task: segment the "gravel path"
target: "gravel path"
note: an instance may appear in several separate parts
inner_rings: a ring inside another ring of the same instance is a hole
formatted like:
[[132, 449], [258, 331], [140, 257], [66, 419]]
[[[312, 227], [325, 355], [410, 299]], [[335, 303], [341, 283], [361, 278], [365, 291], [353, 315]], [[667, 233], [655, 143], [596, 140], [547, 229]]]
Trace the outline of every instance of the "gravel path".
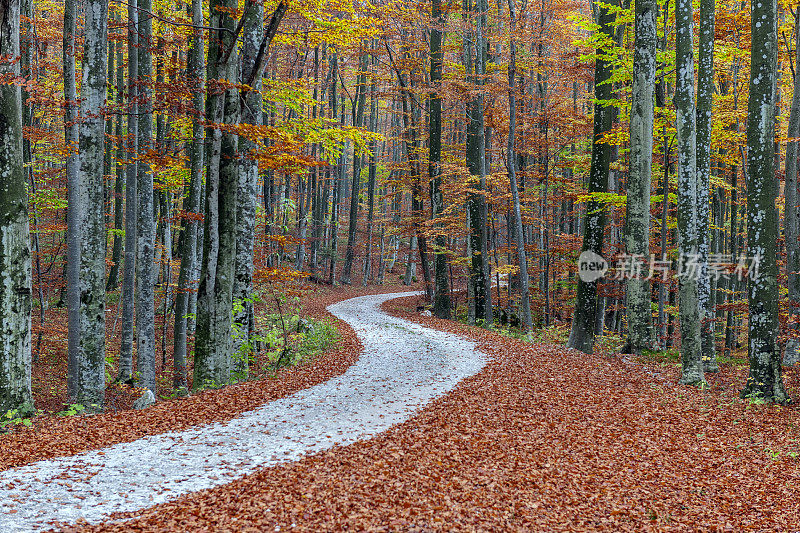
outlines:
[[95, 523], [108, 518], [112, 513], [143, 509], [192, 492], [221, 485], [265, 467], [298, 459], [302, 455], [366, 439], [410, 418], [421, 407], [454, 388], [459, 381], [482, 370], [487, 358], [476, 350], [476, 344], [453, 334], [436, 331], [383, 313], [379, 308], [383, 301], [415, 293], [396, 293], [353, 298], [328, 307], [332, 314], [352, 325], [365, 349], [358, 362], [337, 378], [264, 405], [225, 424], [212, 424], [181, 432], [168, 433], [69, 457], [43, 461], [0, 472], [0, 532], [42, 530], [55, 521], [72, 523], [82, 519]]

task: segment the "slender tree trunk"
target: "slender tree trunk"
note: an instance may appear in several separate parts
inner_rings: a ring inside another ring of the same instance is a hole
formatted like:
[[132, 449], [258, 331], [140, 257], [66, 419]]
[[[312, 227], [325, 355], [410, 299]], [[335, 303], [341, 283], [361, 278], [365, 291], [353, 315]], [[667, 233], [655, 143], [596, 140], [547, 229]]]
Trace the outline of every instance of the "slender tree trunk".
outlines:
[[[798, 189], [798, 140], [787, 142], [785, 166], [785, 234], [787, 253], [788, 294], [790, 311], [789, 338], [786, 343], [783, 364], [794, 365], [800, 361], [800, 332], [798, 326], [800, 311], [800, 280], [798, 276], [800, 269], [800, 214], [800, 196]], [[800, 12], [795, 18], [795, 72], [793, 96], [790, 111], [787, 137], [796, 140], [800, 135], [800, 45]]]
[[[242, 157], [240, 164], [237, 195], [236, 262], [233, 291], [234, 309], [233, 319], [235, 324], [233, 353], [235, 354], [234, 369], [239, 380], [246, 378], [248, 371], [248, 359], [252, 350], [250, 346], [250, 325], [253, 321], [253, 298], [252, 289], [254, 242], [256, 215], [258, 172], [258, 163], [252, 156], [256, 148], [254, 141], [243, 137], [240, 141]], [[249, 11], [246, 9], [243, 30], [244, 43], [242, 51], [242, 80], [248, 80], [256, 66], [254, 62], [264, 31], [263, 23], [264, 15], [263, 5], [252, 1]], [[260, 125], [262, 117], [261, 77], [256, 75], [252, 91], [245, 92], [241, 97], [241, 119], [244, 124]]]
[[[367, 235], [362, 284], [365, 288], [368, 282], [372, 277], [372, 257], [375, 193], [377, 170], [378, 145], [377, 140], [371, 139], [369, 147], [369, 152], [367, 196], [368, 209], [367, 218]], [[370, 107], [369, 130], [377, 133], [378, 127], [378, 97], [376, 79], [376, 68], [377, 62], [376, 58], [372, 57], [372, 65], [370, 95]], [[376, 44], [373, 40], [372, 48], [376, 48]]]
[[[156, 228], [154, 202], [153, 173], [150, 164], [147, 160], [139, 160], [137, 171], [137, 184], [138, 202], [137, 215], [138, 225], [137, 238], [136, 289], [136, 335], [138, 384], [156, 393], [155, 288], [157, 269], [155, 262], [155, 244]], [[138, 146], [140, 158], [146, 156], [152, 149], [152, 59], [151, 47], [152, 31], [151, 0], [139, 0], [139, 32], [138, 51], [139, 97]]]
[[509, 95], [509, 127], [507, 153], [507, 162], [513, 206], [513, 224], [519, 271], [520, 297], [521, 312], [526, 331], [530, 331], [532, 327], [532, 321], [530, 303], [530, 286], [527, 264], [527, 257], [525, 249], [519, 190], [517, 185], [516, 170], [517, 159], [515, 149], [516, 121], [516, 90], [515, 86], [516, 68], [516, 44], [514, 36], [516, 32], [516, 15], [515, 0], [508, 0], [508, 4], [510, 16], [510, 57], [508, 71]]
[[[0, 270], [3, 274], [3, 282], [0, 286], [0, 313], [3, 323], [0, 333], [0, 416], [16, 408], [16, 416], [24, 417], [34, 412], [31, 388], [31, 311], [32, 301], [31, 258], [29, 242], [28, 201], [23, 161], [22, 97], [20, 86], [7, 83], [0, 86], [0, 191], [0, 247]], [[0, 4], [0, 57], [18, 58], [20, 54], [20, 0], [8, 0]], [[0, 67], [0, 75], [14, 79], [20, 76], [20, 66], [18, 61], [5, 61]]]
[[675, 9], [676, 25], [676, 86], [674, 100], [677, 112], [678, 190], [679, 274], [679, 313], [681, 337], [682, 367], [681, 383], [696, 385], [705, 383], [701, 354], [700, 321], [698, 295], [698, 272], [691, 267], [698, 257], [698, 189], [696, 165], [696, 142], [694, 92], [693, 15], [691, 0], [677, 0]]
[[[196, 27], [190, 39], [187, 71], [187, 75], [192, 93], [192, 141], [189, 148], [190, 160], [190, 172], [189, 193], [184, 209], [187, 215], [184, 221], [184, 235], [181, 264], [178, 281], [178, 287], [175, 304], [174, 349], [173, 360], [173, 387], [182, 395], [188, 391], [187, 373], [187, 315], [190, 311], [190, 295], [197, 290], [194, 276], [197, 260], [199, 215], [201, 210], [203, 151], [203, 127], [202, 123], [204, 80], [203, 76], [204, 62], [203, 52], [204, 48], [203, 30]], [[202, 0], [192, 0], [191, 13], [193, 24], [199, 26], [203, 24]]]
[[[446, 20], [441, 8], [441, 0], [432, 0], [431, 15], [432, 25], [430, 35], [430, 79], [432, 87], [429, 105], [429, 168], [431, 205], [434, 220], [443, 216], [444, 210], [444, 199], [441, 187], [442, 177], [441, 159], [442, 133], [442, 103], [440, 95], [443, 63], [442, 40]], [[437, 233], [434, 239], [434, 266], [435, 286], [433, 308], [433, 314], [439, 318], [450, 319], [450, 300], [446, 246], [446, 238], [441, 223], [436, 224]]]
[[778, 217], [775, 202], [778, 192], [778, 183], [774, 168], [775, 102], [775, 87], [777, 76], [777, 57], [776, 0], [755, 3], [751, 7], [751, 24], [752, 48], [762, 53], [752, 54], [748, 106], [747, 141], [747, 241], [750, 260], [748, 275], [749, 340], [748, 353], [750, 369], [747, 383], [742, 393], [743, 397], [754, 395], [768, 401], [782, 403], [789, 400], [785, 390], [781, 373], [781, 359], [778, 344], [778, 296], [776, 251], [778, 236]]
[[[348, 239], [343, 267], [340, 281], [348, 286], [351, 282], [351, 273], [357, 238], [358, 209], [361, 181], [361, 166], [362, 156], [354, 150], [353, 159], [353, 171], [351, 187], [349, 219], [348, 220]], [[359, 57], [359, 72], [357, 78], [357, 87], [353, 112], [353, 125], [358, 128], [362, 127], [363, 122], [366, 92], [366, 60], [367, 56], [362, 47]]]
[[[486, 156], [485, 143], [483, 96], [479, 95], [467, 102], [467, 129], [466, 152], [467, 166], [474, 182], [473, 186], [477, 192], [470, 192], [468, 199], [468, 206], [471, 249], [471, 264], [470, 281], [473, 286], [473, 294], [475, 309], [475, 320], [484, 320], [484, 325], [488, 326], [492, 323], [491, 282], [488, 271], [486, 199], [481, 192], [485, 189]], [[484, 40], [483, 35], [483, 11], [479, 4], [479, 12], [476, 17], [474, 32], [470, 30], [465, 41], [465, 67], [469, 80], [478, 85], [483, 85]], [[466, 12], [471, 16], [470, 0], [466, 0]]]
[[137, 0], [130, 0], [128, 7], [128, 112], [127, 159], [125, 201], [125, 242], [122, 299], [122, 323], [118, 381], [128, 382], [132, 379], [133, 367], [133, 350], [136, 270], [137, 255], [136, 246], [138, 238], [138, 202], [137, 179], [138, 135], [138, 37], [139, 33]]
[[65, 106], [64, 116], [65, 132], [65, 143], [68, 150], [66, 165], [67, 197], [67, 248], [66, 281], [68, 324], [68, 387], [70, 399], [78, 399], [81, 379], [80, 340], [81, 336], [80, 295], [80, 280], [81, 244], [83, 237], [81, 222], [82, 216], [80, 192], [82, 188], [79, 175], [78, 139], [79, 135], [78, 112], [78, 103], [75, 66], [77, 15], [77, 0], [66, 0], [64, 5], [63, 66]]
[[[111, 263], [106, 290], [111, 291], [117, 289], [119, 282], [119, 276], [120, 264], [122, 259], [124, 222], [123, 199], [125, 184], [124, 166], [121, 162], [124, 158], [124, 144], [122, 140], [122, 115], [118, 114], [114, 119], [114, 134], [116, 138], [116, 147], [114, 151], [116, 156], [116, 163], [114, 169], [115, 179], [113, 201], [113, 226], [115, 230], [113, 238]], [[116, 92], [116, 102], [117, 109], [121, 109], [124, 101], [124, 73], [122, 43], [120, 42], [109, 47], [111, 54], [112, 49], [116, 54], [115, 72], [113, 74], [111, 68], [112, 62], [109, 56], [109, 80], [115, 78]], [[115, 15], [115, 21], [120, 23], [120, 17]], [[113, 146], [113, 141], [109, 140], [108, 142]]]
[[698, 237], [697, 250], [699, 266], [698, 279], [698, 306], [701, 324], [701, 344], [703, 368], [705, 372], [719, 372], [716, 358], [714, 338], [715, 306], [712, 296], [708, 265], [710, 230], [710, 203], [709, 198], [711, 163], [710, 155], [711, 141], [711, 117], [713, 105], [714, 79], [714, 50], [715, 4], [714, 0], [700, 0], [700, 17], [698, 59], [697, 108], [696, 116], [697, 122], [697, 173]]
[[[635, 5], [635, 27], [634, 66], [630, 130], [630, 173], [627, 183], [627, 205], [625, 227], [625, 245], [627, 252], [633, 261], [648, 261], [650, 254], [649, 248], [650, 228], [650, 196], [652, 165], [657, 32], [656, 25], [658, 6], [656, 0], [638, 0]], [[628, 325], [628, 346], [630, 353], [640, 354], [642, 350], [652, 348], [653, 341], [650, 282], [640, 275], [627, 278], [626, 302]]]
[[104, 118], [101, 111], [104, 107], [106, 98], [107, 44], [107, 17], [108, 3], [104, 0], [86, 0], [85, 9], [83, 72], [81, 91], [81, 123], [79, 137], [81, 200], [82, 207], [81, 220], [83, 239], [81, 243], [80, 300], [80, 368], [76, 402], [82, 404], [90, 411], [102, 411], [104, 407], [105, 385], [105, 285], [106, 281], [105, 262], [106, 250], [104, 176]]

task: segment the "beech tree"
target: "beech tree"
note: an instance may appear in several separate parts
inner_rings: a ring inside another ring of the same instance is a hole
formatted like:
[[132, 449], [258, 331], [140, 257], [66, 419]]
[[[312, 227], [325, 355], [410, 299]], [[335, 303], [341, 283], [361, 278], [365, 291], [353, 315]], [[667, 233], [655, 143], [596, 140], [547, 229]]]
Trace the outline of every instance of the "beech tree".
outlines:
[[[254, 241], [255, 237], [258, 172], [258, 165], [254, 157], [255, 143], [243, 136], [239, 144], [242, 155], [237, 188], [236, 235], [236, 263], [233, 289], [234, 309], [234, 350], [236, 354], [235, 369], [242, 378], [246, 377], [250, 352], [248, 347], [253, 314], [252, 288]], [[264, 32], [264, 6], [256, 2], [249, 2], [243, 16], [242, 81], [246, 82], [253, 76], [254, 82], [251, 89], [246, 90], [240, 97], [242, 123], [256, 125], [261, 124], [263, 101], [261, 93], [261, 77], [252, 72], [256, 67], [255, 60]]]
[[152, 147], [153, 110], [152, 69], [152, 29], [151, 0], [138, 0], [139, 15], [138, 22], [138, 110], [138, 131], [137, 199], [136, 290], [136, 358], [139, 384], [155, 392], [156, 384], [155, 368], [156, 364], [155, 315], [155, 286], [157, 275], [157, 267], [155, 261], [156, 226], [153, 187], [153, 174], [149, 158]]
[[701, 0], [700, 5], [698, 60], [697, 101], [696, 120], [697, 188], [698, 230], [697, 240], [698, 276], [698, 308], [701, 330], [701, 344], [703, 368], [705, 372], [718, 372], [719, 368], [716, 359], [714, 340], [715, 303], [711, 293], [711, 282], [708, 266], [710, 247], [710, 202], [709, 195], [711, 168], [711, 146], [713, 97], [714, 89], [714, 43], [715, 21], [715, 0]]
[[[482, 193], [486, 186], [486, 134], [484, 124], [484, 96], [479, 92], [466, 103], [466, 160], [468, 170], [471, 176], [473, 192], [469, 192], [467, 206], [471, 262], [470, 275], [471, 297], [471, 317], [473, 321], [483, 320], [484, 325], [489, 326], [493, 320], [488, 248], [487, 211], [486, 200]], [[484, 83], [486, 49], [484, 35], [487, 14], [484, 0], [477, 0], [473, 6], [472, 0], [464, 0], [464, 11], [469, 20], [469, 28], [464, 38], [464, 58], [467, 81], [481, 87]]]
[[205, 132], [210, 151], [207, 158], [203, 259], [198, 295], [197, 324], [193, 389], [225, 386], [230, 379], [231, 365], [230, 348], [231, 317], [236, 250], [235, 237], [238, 178], [236, 156], [237, 140], [231, 130], [222, 131], [223, 124], [236, 124], [239, 112], [239, 94], [225, 80], [237, 80], [238, 53], [236, 49], [234, 10], [237, 6], [229, 0], [214, 0], [210, 6], [213, 30], [207, 64], [208, 92], [206, 102], [206, 116], [210, 125]]
[[195, 26], [189, 40], [187, 68], [187, 75], [192, 93], [192, 139], [189, 147], [190, 161], [189, 193], [184, 208], [189, 216], [185, 219], [181, 261], [175, 305], [174, 346], [173, 359], [174, 368], [173, 385], [182, 394], [187, 391], [187, 327], [191, 296], [196, 290], [194, 281], [197, 259], [197, 251], [200, 245], [198, 237], [199, 216], [201, 211], [202, 182], [203, 178], [204, 130], [202, 122], [204, 78], [204, 41], [202, 25], [203, 19], [202, 4], [201, 0], [193, 0], [191, 6], [192, 21]]
[[800, 280], [798, 276], [800, 272], [800, 201], [798, 175], [798, 159], [800, 155], [797, 138], [800, 138], [800, 47], [796, 44], [800, 42], [800, 12], [795, 17], [795, 51], [793, 89], [788, 126], [787, 137], [791, 140], [787, 142], [785, 158], [785, 231], [787, 258], [786, 264], [788, 283], [790, 337], [786, 343], [783, 364], [793, 365], [800, 361], [800, 342], [798, 329], [800, 310]]
[[138, 128], [139, 119], [138, 114], [138, 18], [139, 14], [137, 0], [130, 0], [128, 4], [128, 29], [127, 33], [128, 69], [127, 101], [129, 113], [127, 119], [127, 155], [125, 205], [125, 229], [124, 262], [122, 293], [121, 333], [118, 381], [128, 382], [132, 379], [133, 367], [133, 348], [135, 329], [135, 300], [138, 224], [137, 208], [138, 196], [137, 186]]
[[86, 0], [85, 8], [84, 41], [81, 93], [81, 121], [79, 137], [80, 164], [79, 171], [81, 215], [82, 239], [80, 253], [80, 311], [79, 370], [77, 380], [76, 402], [84, 405], [89, 410], [98, 411], [104, 409], [105, 387], [105, 314], [106, 296], [105, 292], [106, 274], [105, 264], [106, 248], [104, 182], [105, 120], [103, 114], [106, 97], [108, 4], [106, 0]]
[[[778, 215], [775, 203], [778, 192], [778, 183], [774, 167], [775, 105], [775, 86], [777, 74], [777, 8], [775, 0], [752, 3], [751, 22], [752, 48], [760, 52], [751, 56], [747, 128], [747, 224], [748, 254], [751, 260], [747, 283], [749, 316], [748, 343], [749, 375], [742, 393], [744, 397], [755, 396], [767, 401], [782, 403], [788, 400], [781, 373], [781, 359], [778, 344], [778, 290], [776, 252], [778, 236]], [[757, 267], [753, 267], [753, 261], [757, 261]]]
[[516, 27], [516, 11], [515, 0], [508, 0], [508, 4], [510, 20], [509, 45], [510, 54], [508, 70], [509, 100], [509, 126], [507, 150], [507, 163], [510, 189], [512, 195], [513, 223], [514, 238], [516, 246], [520, 288], [520, 308], [524, 325], [527, 331], [532, 330], [532, 321], [530, 305], [530, 286], [521, 210], [520, 197], [516, 174], [517, 158], [515, 150], [516, 136], [516, 89], [515, 85], [516, 71], [516, 55], [517, 51], [515, 39]]
[[[658, 7], [656, 0], [638, 0], [635, 4], [635, 23], [634, 66], [630, 124], [630, 173], [627, 183], [627, 205], [625, 227], [625, 242], [627, 253], [637, 260], [648, 260], [650, 255], [650, 196], [652, 165], [657, 32], [656, 23]], [[626, 283], [628, 330], [628, 348], [631, 353], [639, 354], [642, 350], [652, 348], [653, 342], [650, 283], [641, 276], [631, 276]]]
[[[606, 192], [608, 188], [611, 148], [609, 144], [602, 142], [602, 136], [611, 129], [614, 114], [614, 110], [605, 104], [612, 96], [611, 73], [611, 66], [603, 51], [598, 48], [595, 63], [594, 91], [595, 95], [591, 160], [588, 187], [589, 194]], [[592, 354], [598, 314], [603, 309], [598, 309], [597, 281], [585, 282], [579, 279], [577, 283], [576, 298], [568, 346]], [[602, 256], [606, 218], [604, 205], [591, 198], [587, 203], [581, 251], [589, 251]], [[604, 4], [597, 4], [598, 30], [607, 39], [613, 39], [615, 15], [612, 10]]]
[[[23, 163], [22, 142], [23, 138], [21, 89], [16, 83], [3, 83], [0, 87], [0, 192], [0, 272], [4, 281], [0, 284], [0, 401], [0, 415], [16, 409], [16, 416], [26, 416], [34, 410], [31, 388], [31, 312], [32, 300], [31, 255], [29, 241], [28, 200]], [[0, 3], [0, 57], [18, 58], [20, 54], [20, 0], [10, 0]], [[20, 74], [20, 62], [4, 60], [0, 65], [0, 75], [16, 79]]]
[[690, 268], [691, 263], [697, 260], [699, 223], [698, 218], [698, 187], [696, 157], [696, 144], [694, 84], [695, 78], [693, 44], [693, 27], [694, 21], [691, 0], [677, 0], [675, 8], [676, 28], [676, 83], [674, 100], [677, 114], [676, 129], [678, 156], [678, 214], [679, 250], [679, 302], [682, 367], [681, 383], [694, 385], [705, 383], [701, 354], [700, 323], [697, 271]]
[[[444, 207], [444, 198], [441, 190], [442, 182], [441, 154], [442, 134], [442, 106], [440, 93], [441, 87], [443, 54], [441, 49], [443, 29], [446, 19], [442, 12], [440, 0], [431, 0], [430, 63], [430, 79], [432, 87], [429, 103], [429, 175], [430, 179], [432, 214], [435, 220], [443, 215]], [[446, 238], [440, 227], [434, 241], [434, 268], [435, 286], [433, 308], [434, 316], [445, 319], [450, 319], [450, 290], [448, 280], [446, 246]]]

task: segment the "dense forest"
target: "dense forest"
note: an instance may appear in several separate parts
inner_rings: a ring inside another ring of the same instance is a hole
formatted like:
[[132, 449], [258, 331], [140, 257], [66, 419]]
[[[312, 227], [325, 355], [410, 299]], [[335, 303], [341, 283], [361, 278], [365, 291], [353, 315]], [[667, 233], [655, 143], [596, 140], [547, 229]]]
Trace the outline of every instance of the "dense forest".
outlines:
[[[568, 332], [568, 346], [592, 354], [597, 337], [617, 336], [623, 353], [679, 349], [683, 383], [703, 387], [721, 358], [745, 349], [750, 371], [741, 395], [787, 403], [781, 365], [797, 363], [800, 334], [800, 196], [798, 192], [800, 125], [800, 15], [790, 4], [700, 0], [697, 12], [689, 0], [582, 2], [544, 0], [395, 2], [208, 0], [51, 1], [7, 0], [0, 7], [0, 412], [22, 417], [34, 412], [31, 375], [47, 359], [64, 361], [70, 403], [100, 412], [111, 382], [180, 395], [247, 379], [255, 354], [266, 349], [264, 315], [290, 315], [288, 298], [299, 283], [360, 285], [421, 281], [433, 315], [490, 327], [494, 322], [526, 332], [547, 328]], [[276, 350], [271, 365], [282, 366], [285, 350]]]

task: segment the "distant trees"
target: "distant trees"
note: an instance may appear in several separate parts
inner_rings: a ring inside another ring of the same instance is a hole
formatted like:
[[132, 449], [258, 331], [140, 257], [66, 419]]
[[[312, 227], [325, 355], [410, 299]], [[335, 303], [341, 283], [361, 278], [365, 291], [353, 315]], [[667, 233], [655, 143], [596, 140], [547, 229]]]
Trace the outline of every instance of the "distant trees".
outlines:
[[[44, 6], [34, 5], [21, 35], [38, 46], [26, 47], [23, 96], [31, 109], [24, 128], [6, 135], [24, 135], [29, 198], [33, 202], [40, 316], [56, 320], [47, 294], [67, 288], [69, 390], [74, 401], [101, 406], [107, 368], [116, 367], [116, 379], [158, 392], [170, 381], [178, 394], [247, 377], [252, 356], [265, 347], [259, 329], [272, 304], [265, 302], [263, 281], [307, 276], [319, 283], [423, 281], [435, 315], [484, 324], [569, 331], [568, 345], [590, 354], [601, 336], [625, 339], [629, 352], [681, 345], [684, 383], [703, 384], [704, 373], [715, 370], [715, 345], [733, 351], [750, 323], [751, 392], [781, 401], [780, 366], [771, 358], [786, 340], [788, 363], [796, 350], [797, 250], [797, 95], [793, 99], [786, 136], [786, 200], [782, 211], [773, 211], [781, 145], [765, 153], [777, 119], [755, 121], [768, 97], [757, 75], [747, 96], [740, 89], [751, 34], [740, 27], [739, 8], [701, 0], [695, 106], [693, 10], [685, 0], [674, 4], [644, 0], [633, 4], [634, 33], [627, 31], [631, 5], [595, 3], [590, 13], [577, 3], [465, 0], [458, 6], [438, 1], [383, 5], [277, 4], [267, 11], [258, 1], [196, 1], [168, 14], [147, 0], [116, 5], [93, 0], [83, 8], [66, 1], [63, 27]], [[612, 269], [592, 282], [576, 277], [575, 258], [583, 250], [604, 256]], [[752, 36], [770, 59], [772, 43], [759, 26]], [[781, 213], [785, 219], [786, 267], [779, 250]], [[749, 100], [747, 148], [742, 141], [745, 100]], [[790, 307], [775, 290], [788, 277]], [[2, 63], [10, 79], [19, 77], [12, 63]], [[107, 256], [114, 268], [101, 288]], [[103, 343], [120, 342], [119, 359]], [[761, 55], [752, 68], [767, 76]], [[780, 95], [788, 93], [788, 77], [781, 77]], [[22, 202], [22, 196], [3, 195], [2, 202]], [[117, 269], [123, 272], [117, 308]], [[757, 5], [755, 17], [771, 16]]]

